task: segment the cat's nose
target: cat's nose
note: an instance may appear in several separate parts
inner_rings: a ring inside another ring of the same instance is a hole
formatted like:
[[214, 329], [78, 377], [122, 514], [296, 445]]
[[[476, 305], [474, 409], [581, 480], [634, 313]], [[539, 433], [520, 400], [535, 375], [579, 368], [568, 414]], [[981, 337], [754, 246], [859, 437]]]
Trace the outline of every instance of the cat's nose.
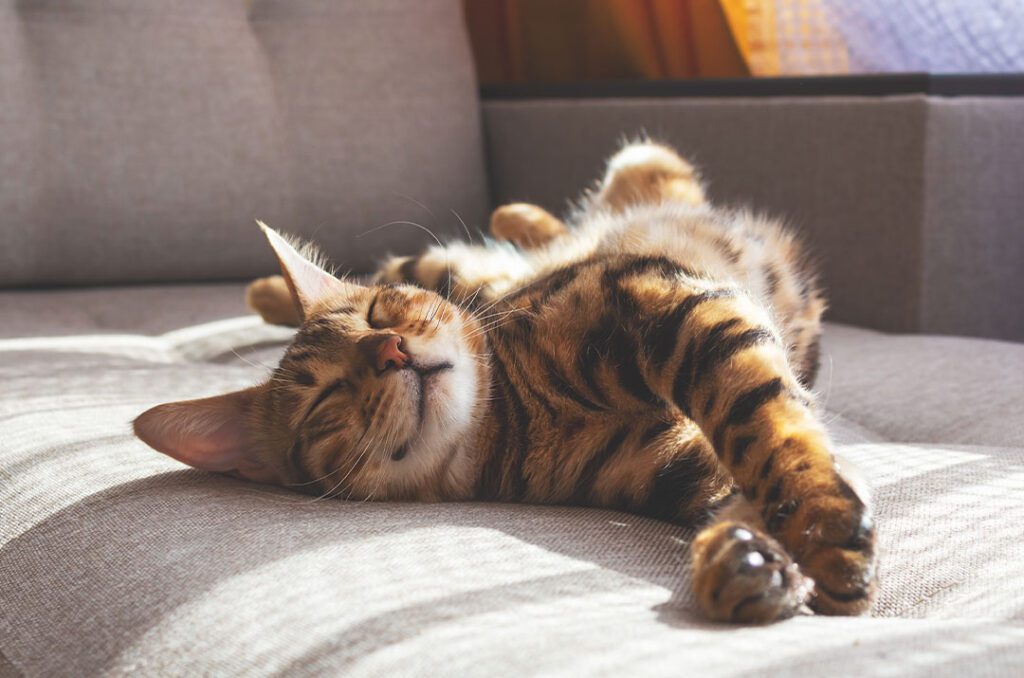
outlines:
[[379, 374], [391, 369], [403, 369], [410, 363], [411, 359], [409, 355], [403, 351], [403, 342], [402, 337], [396, 334], [387, 334], [370, 337], [361, 342], [367, 358], [373, 365]]

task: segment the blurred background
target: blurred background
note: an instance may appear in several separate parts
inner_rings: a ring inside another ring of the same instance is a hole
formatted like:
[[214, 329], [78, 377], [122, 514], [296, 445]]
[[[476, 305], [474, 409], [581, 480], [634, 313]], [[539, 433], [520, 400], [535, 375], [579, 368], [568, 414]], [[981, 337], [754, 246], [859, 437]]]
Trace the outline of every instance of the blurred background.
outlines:
[[757, 77], [892, 72], [994, 73], [1024, 70], [1024, 1], [1015, 0], [557, 0], [463, 0], [479, 77], [484, 84], [650, 79]]
[[[563, 214], [624, 138], [645, 134], [675, 145], [705, 172], [712, 202], [748, 206], [790, 219], [819, 256], [835, 320], [890, 331], [920, 331], [1024, 339], [1024, 316], [993, 302], [1003, 290], [1024, 287], [1019, 168], [1024, 162], [1024, 0], [0, 0], [0, 289], [241, 282], [276, 271], [276, 262], [254, 226], [255, 218], [317, 243], [344, 270], [368, 274], [387, 253], [414, 254], [437, 237], [455, 238], [486, 229], [491, 208], [523, 200]], [[64, 331], [61, 314], [39, 314], [36, 299], [21, 295], [25, 326], [38, 333]], [[119, 313], [99, 294], [96, 313], [115, 318]], [[241, 307], [242, 294], [231, 291], [226, 298]]]

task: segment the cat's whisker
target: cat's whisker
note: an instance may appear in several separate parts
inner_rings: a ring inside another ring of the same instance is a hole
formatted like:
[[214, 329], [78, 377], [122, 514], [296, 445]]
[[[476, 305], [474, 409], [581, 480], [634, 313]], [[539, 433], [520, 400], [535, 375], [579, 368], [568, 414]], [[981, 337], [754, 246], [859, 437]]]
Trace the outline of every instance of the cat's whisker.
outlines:
[[521, 291], [521, 288], [513, 287], [493, 300], [489, 307], [492, 307], [497, 304], [503, 302], [507, 302], [510, 298], [514, 296]]
[[429, 214], [435, 224], [436, 224], [437, 218], [435, 214], [427, 205], [410, 195], [397, 192], [394, 192], [394, 195], [409, 201], [415, 204]]
[[464, 308], [471, 308], [473, 304], [484, 288], [484, 286], [480, 285], [470, 294], [467, 293], [461, 301], [457, 305]]
[[416, 222], [405, 220], [394, 220], [372, 228], [354, 237], [360, 238], [388, 227], [396, 225], [407, 225], [415, 227], [425, 232], [433, 238], [439, 247], [444, 248], [441, 241], [432, 230]]
[[341, 466], [340, 463], [335, 469], [317, 478], [301, 483], [288, 483], [287, 486], [292, 487], [299, 487], [316, 484], [320, 483], [336, 473], [340, 470]]
[[[360, 451], [355, 457], [344, 476], [329, 490], [322, 495], [322, 498], [330, 498], [336, 490], [338, 490], [362, 461], [366, 453], [374, 443], [372, 432], [378, 427], [377, 414], [388, 410], [385, 408], [390, 406], [390, 400], [385, 403], [382, 399], [382, 403], [375, 408], [370, 414], [370, 421], [363, 434], [353, 447], [358, 447], [361, 442], [365, 441]], [[339, 464], [337, 470], [343, 467]]]
[[505, 318], [516, 313], [520, 313], [526, 315], [537, 316], [531, 309], [525, 308], [516, 308], [506, 311], [496, 312], [478, 320], [479, 323], [484, 324], [493, 320]]
[[[323, 496], [328, 497], [338, 496], [343, 490], [343, 484], [368, 455], [372, 456], [378, 447], [378, 440], [376, 433], [380, 427], [380, 422], [377, 415], [388, 412], [392, 406], [394, 397], [390, 395], [381, 400], [376, 407], [370, 414], [370, 422], [363, 435], [354, 447], [358, 447], [365, 437], [365, 442], [349, 467], [344, 477]], [[350, 487], [348, 497], [349, 499], [355, 487]], [[384, 418], [383, 414], [380, 418]]]
[[[382, 437], [383, 445], [374, 445], [373, 448], [382, 450], [382, 454], [388, 454], [388, 451], [393, 443], [393, 429], [386, 429]], [[377, 476], [373, 484], [373, 489], [361, 500], [364, 502], [370, 501], [376, 493], [382, 480], [384, 474], [383, 470], [377, 472]], [[371, 456], [374, 454], [371, 451]]]
[[432, 302], [429, 307], [429, 311], [425, 315], [425, 321], [428, 323], [432, 323], [441, 307], [442, 300], [439, 295], [437, 300]]
[[468, 339], [472, 339], [478, 336], [492, 332], [504, 325], [516, 319], [510, 312], [506, 317], [502, 317], [483, 325], [476, 331], [466, 336]]
[[[370, 421], [370, 422], [360, 438], [354, 446], [358, 446], [360, 442], [362, 442], [373, 429], [375, 423], [372, 415]], [[339, 463], [335, 470], [316, 480], [300, 484], [304, 485], [321, 482], [343, 468], [343, 466]], [[335, 485], [332, 489], [317, 497], [310, 501], [311, 503], [322, 499], [328, 496], [338, 485]], [[353, 469], [358, 462], [358, 456], [351, 468]], [[344, 481], [344, 477], [339, 483]]]
[[479, 286], [475, 290], [471, 290], [467, 288], [464, 288], [459, 295], [452, 298], [451, 301], [457, 305], [462, 306], [469, 297], [479, 292]]
[[506, 308], [498, 310], [493, 310], [496, 305], [492, 304], [486, 308], [480, 310], [474, 314], [474, 318], [476, 318], [478, 323], [485, 322], [490, 319], [514, 313], [523, 313], [535, 315], [533, 311], [527, 307], [518, 307]]
[[450, 212], [454, 215], [461, 225], [463, 229], [467, 236], [467, 241], [472, 244], [473, 243], [473, 239], [469, 229], [466, 223], [456, 210], [450, 207]]
[[370, 229], [356, 236], [360, 238], [387, 227], [398, 225], [405, 225], [412, 226], [425, 232], [435, 241], [437, 245], [445, 254], [447, 274], [448, 296], [450, 296], [452, 287], [452, 269], [450, 262], [448, 248], [446, 248], [438, 236], [429, 228], [419, 223], [408, 220], [394, 220]]
[[[320, 499], [325, 499], [332, 498], [338, 495], [345, 483], [362, 461], [367, 451], [372, 443], [372, 439], [365, 442], [359, 453], [354, 458], [344, 475], [330, 488], [321, 495]], [[343, 467], [340, 463], [336, 470], [340, 471]]]
[[240, 354], [236, 349], [232, 348], [231, 353], [237, 358], [241, 360], [250, 366], [256, 368], [264, 369], [268, 371], [273, 371], [275, 368], [269, 366], [262, 363], [258, 363], [251, 360]]
[[535, 315], [534, 311], [528, 307], [514, 307], [491, 312], [491, 313], [475, 316], [479, 322], [484, 322], [496, 318], [504, 317], [511, 314], [520, 313]]
[[829, 402], [833, 377], [834, 361], [831, 354], [826, 354], [828, 361], [828, 373], [825, 391], [820, 407], [821, 412], [827, 411]]
[[484, 314], [502, 302], [506, 301], [506, 294], [492, 300], [488, 303], [476, 311], [479, 314]]
[[482, 321], [487, 319], [504, 313], [511, 312], [525, 308], [526, 307], [513, 306], [511, 307], [504, 307], [496, 310], [490, 309], [485, 310], [481, 309], [473, 313], [473, 317], [479, 321]]
[[[372, 454], [371, 449], [376, 446], [376, 439], [372, 436], [367, 441], [357, 458], [353, 463], [342, 482], [353, 472], [358, 464], [362, 462], [364, 456], [368, 453]], [[391, 399], [381, 402], [371, 415], [371, 426], [366, 430], [371, 431], [375, 430], [379, 425], [377, 422], [377, 414], [383, 412], [387, 412], [391, 406]]]

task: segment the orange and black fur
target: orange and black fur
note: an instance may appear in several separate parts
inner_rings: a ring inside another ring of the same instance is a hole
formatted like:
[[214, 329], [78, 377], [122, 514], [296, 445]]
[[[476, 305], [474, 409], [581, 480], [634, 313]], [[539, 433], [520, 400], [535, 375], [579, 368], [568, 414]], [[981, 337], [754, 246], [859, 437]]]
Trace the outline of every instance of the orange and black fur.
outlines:
[[495, 211], [491, 234], [510, 243], [486, 246], [457, 243], [386, 263], [370, 287], [338, 279], [267, 228], [285, 275], [254, 282], [248, 300], [268, 321], [301, 326], [279, 366], [267, 383], [224, 396], [157, 406], [136, 419], [136, 433], [154, 448], [197, 467], [350, 499], [489, 500], [593, 506], [627, 511], [701, 528], [692, 546], [696, 598], [709, 618], [764, 623], [809, 608], [825, 614], [856, 614], [868, 608], [874, 593], [874, 533], [867, 491], [840, 469], [808, 388], [814, 377], [823, 300], [793, 238], [774, 222], [750, 214], [711, 208], [693, 167], [665, 146], [645, 142], [628, 146], [611, 159], [603, 182], [586, 195], [567, 225], [537, 206], [518, 204]]

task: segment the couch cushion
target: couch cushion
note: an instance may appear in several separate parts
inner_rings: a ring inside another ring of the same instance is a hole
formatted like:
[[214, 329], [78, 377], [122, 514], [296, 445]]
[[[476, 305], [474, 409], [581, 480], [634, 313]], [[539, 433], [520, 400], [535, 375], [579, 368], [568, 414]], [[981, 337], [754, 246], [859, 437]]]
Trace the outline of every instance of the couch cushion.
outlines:
[[891, 440], [905, 442], [1024, 447], [1024, 345], [991, 340], [913, 335], [892, 335], [836, 324], [824, 335], [823, 356], [818, 386], [828, 409], [860, 424]]
[[38, 0], [0, 0], [0, 215], [0, 286], [85, 282], [240, 279], [273, 270], [273, 259], [252, 220], [259, 217], [283, 230], [316, 237], [344, 268], [367, 269], [379, 251], [420, 249], [430, 238], [415, 227], [396, 225], [360, 238], [356, 235], [394, 220], [419, 222], [444, 234], [462, 230], [449, 208], [476, 224], [485, 215], [487, 203], [474, 77], [458, 0]]
[[[876, 488], [881, 554], [879, 599], [870, 617], [848, 619], [804, 617], [762, 628], [725, 628], [703, 622], [695, 613], [686, 572], [688, 531], [624, 514], [573, 508], [486, 504], [390, 504], [323, 501], [187, 469], [132, 439], [128, 421], [144, 408], [165, 400], [206, 395], [251, 384], [274, 362], [290, 332], [240, 315], [241, 286], [177, 288], [161, 302], [158, 289], [116, 291], [123, 314], [99, 316], [104, 290], [36, 294], [30, 303], [79, 325], [59, 333], [50, 319], [33, 335], [0, 339], [0, 601], [0, 669], [32, 676], [289, 673], [361, 675], [447, 673], [458, 675], [541, 673], [556, 675], [803, 675], [826, 672], [914, 675], [1007, 674], [1024, 663], [1024, 595], [1019, 588], [1024, 560], [1024, 436], [1011, 425], [1024, 418], [1020, 396], [1007, 374], [1024, 354], [1024, 346], [964, 339], [896, 337], [830, 325], [820, 388], [841, 453], [861, 465]], [[978, 378], [989, 382], [987, 398], [960, 398]], [[983, 350], [1002, 356], [1003, 374], [974, 358]], [[923, 396], [913, 380], [941, 361]], [[875, 400], [863, 395], [873, 383], [879, 393], [906, 393]]]
[[[782, 217], [798, 228], [819, 262], [833, 318], [886, 331], [969, 335], [1024, 341], [1024, 305], [1005, 303], [1006, 290], [1024, 289], [1024, 239], [1020, 234], [1020, 179], [1014, 169], [1024, 164], [1024, 96], [949, 97], [924, 95], [864, 96], [853, 93], [866, 83], [854, 78], [803, 84], [810, 88], [847, 87], [847, 96], [695, 96], [485, 99], [483, 109], [491, 184], [496, 202], [528, 201], [559, 211], [565, 199], [587, 185], [602, 160], [614, 151], [615, 140], [646, 130], [691, 157], [709, 181], [709, 198], [716, 204], [749, 205]], [[765, 81], [754, 79], [724, 88], [734, 93], [764, 94]]]

